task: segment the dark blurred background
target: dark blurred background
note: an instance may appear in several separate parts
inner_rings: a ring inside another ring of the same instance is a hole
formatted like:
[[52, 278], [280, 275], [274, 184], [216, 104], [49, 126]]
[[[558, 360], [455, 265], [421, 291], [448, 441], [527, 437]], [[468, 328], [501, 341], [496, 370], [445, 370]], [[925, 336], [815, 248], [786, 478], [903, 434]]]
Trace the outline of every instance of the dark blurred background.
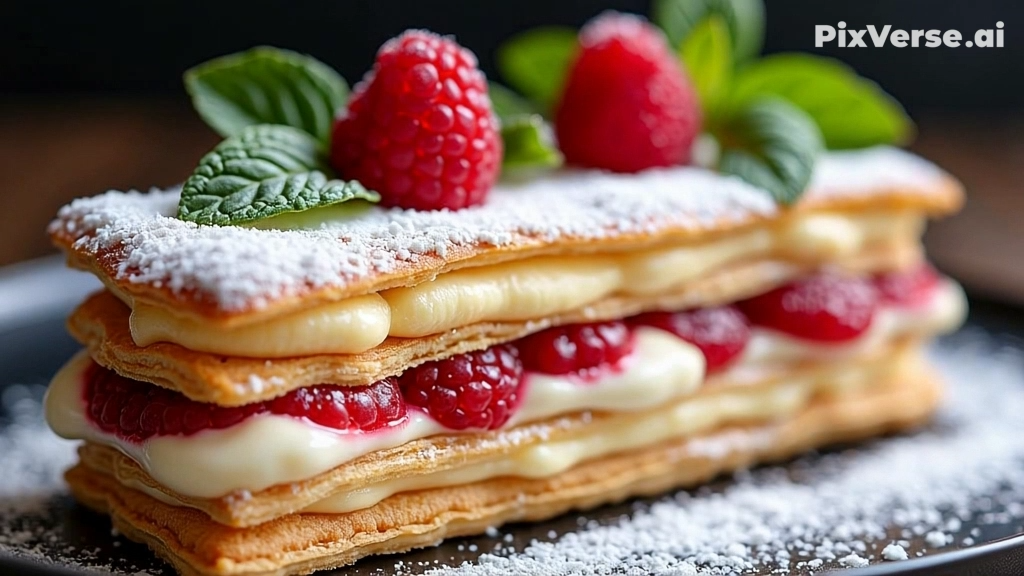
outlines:
[[[42, 229], [59, 206], [74, 197], [117, 189], [172, 185], [185, 179], [198, 159], [219, 140], [192, 112], [180, 81], [182, 71], [201, 61], [258, 44], [270, 44], [307, 52], [336, 67], [351, 84], [362, 76], [380, 43], [411, 26], [452, 34], [477, 53], [488, 76], [494, 77], [493, 49], [512, 33], [548, 23], [577, 26], [606, 8], [647, 14], [648, 0], [341, 0], [85, 2], [46, 0], [7, 0], [0, 11], [0, 265], [50, 252]], [[989, 294], [1024, 298], [1024, 267], [1016, 264], [1024, 253], [1024, 234], [1014, 225], [1024, 221], [1024, 197], [1018, 187], [1024, 172], [1024, 1], [1002, 0], [768, 0], [765, 52], [808, 51], [838, 57], [878, 82], [903, 103], [917, 123], [919, 134], [911, 147], [964, 179], [971, 197], [965, 214], [934, 227], [928, 239], [940, 265]], [[836, 25], [841, 19], [850, 28], [888, 24], [901, 29], [958, 29], [967, 38], [978, 28], [994, 28], [997, 20], [1005, 23], [1005, 48], [814, 48], [814, 24]]]

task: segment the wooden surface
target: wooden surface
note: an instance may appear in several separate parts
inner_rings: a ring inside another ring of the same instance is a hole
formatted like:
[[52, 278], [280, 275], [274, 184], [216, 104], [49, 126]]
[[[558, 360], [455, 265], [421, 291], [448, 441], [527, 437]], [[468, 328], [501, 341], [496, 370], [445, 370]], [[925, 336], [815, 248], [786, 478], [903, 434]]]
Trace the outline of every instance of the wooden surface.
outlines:
[[944, 270], [953, 274], [978, 295], [1024, 304], [1024, 116], [992, 115], [988, 117], [926, 117], [920, 121], [920, 133], [912, 149], [936, 162], [962, 180], [967, 188], [967, 202], [963, 211], [952, 218], [932, 224], [926, 236], [926, 242], [933, 260]]
[[110, 189], [140, 189], [169, 186], [184, 181], [201, 156], [216, 144], [219, 138], [203, 124], [186, 102], [137, 103], [110, 101], [52, 102], [22, 102], [0, 103], [0, 265], [55, 252], [45, 234], [45, 227], [59, 208], [73, 198], [98, 194]]
[[[85, 101], [69, 102], [22, 101], [5, 103], [0, 109], [0, 266], [52, 252], [43, 230], [57, 209], [73, 197], [96, 194], [109, 189], [143, 189], [180, 183], [200, 159], [219, 139], [202, 123], [184, 100], [163, 102]], [[961, 178], [968, 188], [968, 205], [961, 215], [932, 225], [926, 240], [937, 264], [958, 277], [978, 293], [1024, 303], [1024, 190], [1024, 118], [993, 114], [984, 117], [927, 115], [919, 119], [919, 135], [912, 148]]]

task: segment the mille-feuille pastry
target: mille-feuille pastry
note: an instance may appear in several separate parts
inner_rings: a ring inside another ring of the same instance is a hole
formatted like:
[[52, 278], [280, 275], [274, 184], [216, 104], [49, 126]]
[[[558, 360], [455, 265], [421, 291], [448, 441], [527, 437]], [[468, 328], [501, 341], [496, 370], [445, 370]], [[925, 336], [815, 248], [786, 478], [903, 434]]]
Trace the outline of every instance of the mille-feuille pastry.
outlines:
[[[962, 290], [925, 263], [919, 239], [926, 219], [955, 211], [962, 201], [959, 183], [928, 162], [891, 147], [819, 153], [820, 140], [871, 144], [895, 137], [863, 129], [851, 136], [841, 122], [821, 125], [785, 99], [752, 100], [731, 112], [704, 107], [707, 130], [719, 139], [719, 170], [685, 166], [701, 123], [697, 99], [665, 38], [641, 19], [611, 13], [584, 27], [554, 118], [560, 150], [545, 135], [545, 122], [512, 94], [492, 87], [501, 122], [493, 118], [487, 86], [473, 56], [450, 39], [414, 30], [384, 44], [371, 71], [346, 102], [341, 78], [308, 57], [265, 48], [215, 61], [190, 71], [185, 80], [202, 117], [227, 136], [180, 189], [106, 194], [75, 201], [61, 210], [49, 231], [71, 266], [90, 271], [106, 284], [73, 312], [68, 329], [86, 347], [55, 375], [46, 403], [48, 422], [61, 436], [85, 440], [66, 479], [79, 502], [109, 515], [120, 532], [149, 546], [184, 575], [298, 575], [348, 564], [368, 555], [402, 551], [514, 521], [529, 521], [706, 481], [719, 473], [791, 456], [811, 448], [909, 428], [928, 420], [941, 391], [921, 352], [931, 337], [957, 327], [966, 312]], [[852, 75], [847, 80], [877, 107], [893, 104]], [[497, 175], [525, 165], [535, 168], [496, 184]]]

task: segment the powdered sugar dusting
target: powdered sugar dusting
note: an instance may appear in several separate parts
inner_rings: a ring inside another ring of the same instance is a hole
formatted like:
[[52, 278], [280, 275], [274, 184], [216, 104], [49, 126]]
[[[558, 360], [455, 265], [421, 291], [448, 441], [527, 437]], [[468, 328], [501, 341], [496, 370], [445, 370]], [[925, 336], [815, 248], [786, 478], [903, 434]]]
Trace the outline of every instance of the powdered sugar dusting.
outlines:
[[[261, 230], [238, 227], [202, 227], [174, 219], [179, 191], [113, 192], [74, 201], [60, 211], [49, 231], [75, 240], [75, 249], [91, 255], [106, 254], [118, 279], [183, 293], [227, 312], [263, 306], [273, 299], [328, 286], [343, 286], [397, 270], [403, 262], [417, 262], [425, 255], [445, 257], [457, 248], [551, 243], [561, 238], [596, 239], [676, 227], [699, 229], [722, 223], [741, 223], [758, 216], [772, 216], [779, 210], [767, 194], [735, 178], [691, 167], [651, 170], [637, 175], [620, 175], [594, 171], [566, 171], [524, 182], [499, 184], [483, 206], [460, 211], [421, 212], [373, 208], [353, 218], [325, 222], [314, 230]], [[828, 154], [819, 164], [810, 196], [861, 195], [899, 186], [928, 193], [943, 175], [934, 165], [894, 148]]]
[[849, 195], [851, 187], [887, 187], [913, 189], [923, 189], [921, 186], [943, 177], [942, 171], [929, 161], [911, 154], [887, 147], [876, 147], [867, 149], [838, 152], [831, 152], [822, 158], [815, 167], [810, 187], [815, 195], [823, 196], [834, 195]]

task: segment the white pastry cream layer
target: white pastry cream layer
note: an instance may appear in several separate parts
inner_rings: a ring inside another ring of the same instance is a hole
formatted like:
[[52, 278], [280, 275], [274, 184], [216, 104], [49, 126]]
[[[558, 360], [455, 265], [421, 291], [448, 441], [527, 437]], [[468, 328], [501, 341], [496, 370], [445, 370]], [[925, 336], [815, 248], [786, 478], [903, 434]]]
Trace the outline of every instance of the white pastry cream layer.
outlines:
[[159, 341], [174, 342], [192, 350], [248, 357], [273, 358], [328, 353], [359, 353], [379, 345], [387, 336], [422, 337], [479, 322], [528, 320], [577, 309], [612, 295], [654, 295], [667, 292], [731, 264], [758, 258], [772, 258], [819, 262], [841, 260], [855, 255], [870, 246], [916, 243], [924, 227], [923, 215], [907, 212], [891, 211], [855, 214], [823, 213], [800, 213], [715, 240], [614, 255], [602, 254], [566, 257], [544, 257], [453, 271], [414, 286], [387, 290], [380, 293], [327, 304], [245, 325], [227, 327], [176, 314], [172, 309], [135, 303], [130, 321], [133, 340], [142, 347]]
[[[257, 491], [275, 485], [307, 479], [362, 455], [449, 431], [417, 410], [410, 410], [410, 419], [401, 426], [365, 434], [337, 432], [299, 419], [275, 415], [259, 415], [227, 429], [204, 431], [191, 436], [157, 437], [140, 444], [129, 443], [98, 429], [87, 419], [82, 392], [83, 374], [91, 360], [83, 352], [70, 361], [54, 378], [46, 399], [46, 418], [52, 428], [64, 438], [84, 439], [116, 447], [137, 461], [155, 480], [182, 495], [205, 498], [224, 496], [235, 491]], [[528, 374], [522, 404], [507, 426], [585, 410], [629, 412], [657, 409], [693, 393], [704, 379], [704, 360], [698, 349], [666, 332], [651, 328], [637, 329], [635, 351], [617, 367], [592, 381], [581, 382], [572, 377]], [[784, 361], [853, 357], [906, 335], [928, 336], [957, 326], [965, 313], [964, 295], [956, 284], [945, 280], [925, 303], [915, 307], [881, 308], [868, 332], [851, 342], [827, 346], [808, 342], [756, 327], [748, 350], [735, 364], [714, 377], [729, 380]], [[700, 421], [719, 422], [718, 418], [759, 417], [775, 414], [775, 396], [754, 402], [741, 413], [699, 404]], [[665, 435], [627, 432], [580, 451], [588, 458], [622, 449], [620, 440], [649, 438], [652, 443]], [[541, 445], [534, 455], [522, 457], [534, 462], [532, 470], [556, 470], [565, 450], [551, 452]], [[558, 455], [543, 467], [536, 462], [541, 453]], [[675, 435], [689, 432], [678, 426], [665, 428]]]
[[[69, 438], [82, 438], [115, 446], [140, 463], [155, 480], [177, 492], [196, 497], [218, 497], [235, 490], [260, 490], [276, 484], [309, 478], [362, 455], [449, 431], [419, 410], [409, 409], [409, 420], [399, 426], [370, 433], [342, 433], [292, 417], [268, 414], [252, 417], [230, 428], [204, 431], [194, 435], [155, 437], [141, 444], [131, 444], [99, 430], [87, 418], [81, 389], [82, 375], [91, 360], [82, 352], [55, 376], [46, 400], [47, 420], [59, 435]], [[704, 358], [696, 347], [660, 330], [648, 328], [636, 331], [636, 351], [622, 363], [621, 369], [596, 382], [577, 383], [571, 378], [531, 374], [528, 380], [524, 399], [507, 426], [583, 410], [624, 411], [648, 409], [696, 390], [704, 378]]]
[[[816, 393], [827, 390], [839, 393], [854, 393], [876, 384], [890, 381], [888, 371], [900, 369], [898, 364], [881, 370], [876, 367], [853, 367], [843, 366], [814, 378], [792, 378], [783, 383], [752, 390], [737, 388], [670, 403], [668, 407], [645, 414], [643, 418], [624, 418], [611, 421], [597, 431], [571, 439], [549, 442], [520, 449], [499, 459], [413, 477], [401, 477], [334, 494], [307, 507], [306, 512], [341, 513], [368, 507], [396, 493], [470, 483], [505, 476], [540, 478], [561, 473], [584, 461], [623, 451], [639, 449], [672, 439], [715, 429], [731, 422], [751, 422], [770, 421], [787, 417], [803, 408]], [[839, 377], [843, 381], [840, 390], [832, 387]]]

